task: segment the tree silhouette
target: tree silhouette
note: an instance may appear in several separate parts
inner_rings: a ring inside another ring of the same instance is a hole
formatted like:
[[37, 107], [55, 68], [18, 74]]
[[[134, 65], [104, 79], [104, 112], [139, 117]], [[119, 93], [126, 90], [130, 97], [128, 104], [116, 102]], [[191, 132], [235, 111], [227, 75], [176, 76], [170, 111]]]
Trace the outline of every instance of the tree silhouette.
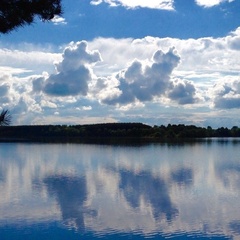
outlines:
[[3, 109], [1, 113], [0, 114], [0, 126], [7, 126], [11, 124], [11, 120], [12, 118], [10, 114], [9, 110]]
[[62, 11], [61, 0], [0, 0], [0, 33], [7, 33], [17, 28], [33, 23], [35, 16], [37, 16], [43, 21], [48, 21], [54, 18], [55, 15], [61, 15]]

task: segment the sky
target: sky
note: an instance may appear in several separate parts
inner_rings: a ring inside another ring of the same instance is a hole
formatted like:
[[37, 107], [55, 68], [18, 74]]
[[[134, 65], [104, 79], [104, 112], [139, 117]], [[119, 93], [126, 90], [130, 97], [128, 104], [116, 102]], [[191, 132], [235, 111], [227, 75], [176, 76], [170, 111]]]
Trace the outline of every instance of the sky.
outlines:
[[113, 122], [140, 122], [151, 125], [184, 124], [205, 127], [210, 126], [214, 128], [240, 126], [240, 0], [96, 0], [62, 0], [64, 15], [55, 17], [51, 22], [42, 22], [36, 18], [34, 24], [15, 30], [8, 34], [0, 34], [0, 109], [9, 109], [12, 116], [12, 125], [68, 124], [67, 125]]

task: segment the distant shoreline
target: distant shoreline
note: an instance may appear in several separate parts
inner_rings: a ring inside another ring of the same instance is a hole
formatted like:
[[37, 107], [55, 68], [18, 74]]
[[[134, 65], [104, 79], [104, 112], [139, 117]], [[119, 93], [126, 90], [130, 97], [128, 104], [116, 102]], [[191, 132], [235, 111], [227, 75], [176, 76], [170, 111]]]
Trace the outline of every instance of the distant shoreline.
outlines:
[[213, 129], [210, 127], [205, 128], [192, 125], [186, 125], [180, 124], [178, 125], [172, 124], [157, 126], [151, 126], [141, 123], [106, 123], [102, 124], [74, 125], [33, 125], [11, 126], [0, 126], [0, 142], [56, 142], [63, 143], [67, 142], [84, 143], [99, 143], [103, 142], [107, 143], [122, 142], [137, 142], [141, 143], [162, 142], [196, 141], [201, 141], [207, 138], [233, 138], [240, 137], [240, 129], [236, 125], [230, 129], [221, 127], [217, 129]]

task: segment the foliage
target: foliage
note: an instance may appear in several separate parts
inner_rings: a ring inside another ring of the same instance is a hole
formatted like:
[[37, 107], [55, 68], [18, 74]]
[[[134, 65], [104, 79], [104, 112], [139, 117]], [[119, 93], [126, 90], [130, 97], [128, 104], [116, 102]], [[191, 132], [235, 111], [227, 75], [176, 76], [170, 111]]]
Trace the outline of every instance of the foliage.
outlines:
[[9, 110], [3, 109], [1, 113], [0, 114], [0, 126], [6, 126], [10, 125], [11, 121], [11, 116]]
[[179, 141], [183, 139], [189, 140], [213, 137], [240, 137], [240, 129], [236, 126], [230, 129], [221, 127], [217, 129], [213, 129], [210, 127], [205, 128], [192, 125], [179, 124], [179, 125], [172, 124], [151, 127], [151, 126], [140, 123], [106, 123], [104, 124], [80, 125], [49, 125], [27, 126], [21, 126], [1, 127], [0, 136], [0, 140], [2, 139], [12, 141], [18, 140], [21, 141], [37, 141], [60, 142], [66, 142], [70, 141], [77, 142], [87, 142], [85, 141], [96, 143], [106, 142], [106, 140], [111, 140], [110, 143], [116, 140], [116, 142], [130, 140], [136, 140], [156, 142]]
[[35, 16], [37, 16], [43, 21], [48, 21], [54, 18], [54, 15], [61, 15], [62, 13], [61, 0], [1, 0], [0, 7], [0, 33], [7, 33], [19, 27], [33, 23]]

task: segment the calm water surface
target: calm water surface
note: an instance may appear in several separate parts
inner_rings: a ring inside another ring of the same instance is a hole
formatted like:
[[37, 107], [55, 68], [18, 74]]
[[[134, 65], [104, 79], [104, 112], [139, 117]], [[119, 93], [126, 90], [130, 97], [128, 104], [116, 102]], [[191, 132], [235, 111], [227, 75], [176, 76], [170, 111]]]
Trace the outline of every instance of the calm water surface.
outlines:
[[209, 142], [186, 144], [152, 144], [144, 146], [120, 146], [73, 144], [32, 144], [0, 143], [0, 239], [88, 239], [192, 239], [240, 239], [240, 139], [234, 140], [216, 140]]

